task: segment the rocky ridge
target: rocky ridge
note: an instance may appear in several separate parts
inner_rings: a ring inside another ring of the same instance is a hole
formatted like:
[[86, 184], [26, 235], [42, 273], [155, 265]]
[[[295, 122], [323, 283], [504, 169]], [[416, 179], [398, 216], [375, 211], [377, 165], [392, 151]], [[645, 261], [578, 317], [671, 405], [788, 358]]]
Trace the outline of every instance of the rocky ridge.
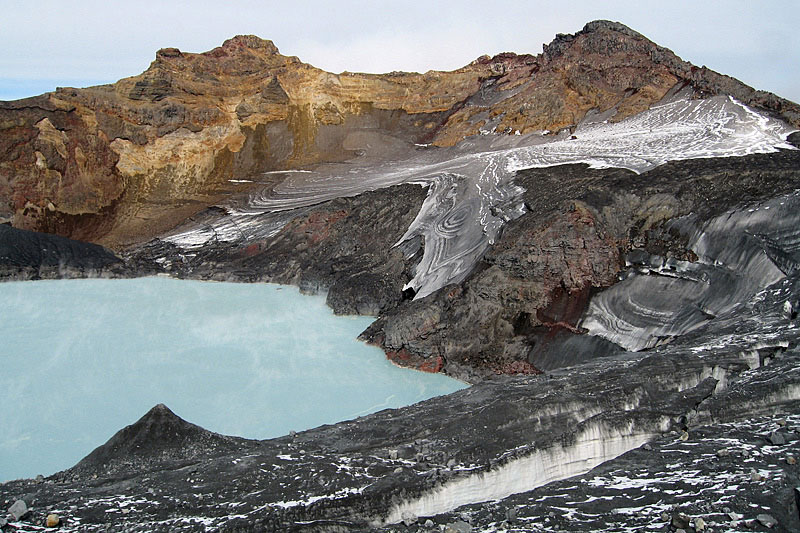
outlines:
[[273, 43], [253, 36], [237, 36], [211, 51], [195, 55], [172, 48], [161, 49], [146, 72], [111, 85], [80, 89], [67, 88], [25, 100], [0, 103], [0, 215], [19, 228], [44, 231], [119, 248], [155, 237], [232, 192], [246, 192], [251, 186], [241, 180], [264, 179], [261, 173], [347, 159], [378, 144], [382, 153], [421, 142], [447, 147], [482, 131], [508, 133], [572, 129], [590, 112], [611, 114], [618, 121], [648, 108], [678, 84], [689, 86], [698, 95], [726, 94], [800, 125], [800, 112], [797, 105], [704, 68], [698, 69], [621, 24], [597, 20], [572, 36], [560, 35], [538, 56], [507, 54], [481, 58], [454, 72], [367, 74], [330, 74], [279, 53]]

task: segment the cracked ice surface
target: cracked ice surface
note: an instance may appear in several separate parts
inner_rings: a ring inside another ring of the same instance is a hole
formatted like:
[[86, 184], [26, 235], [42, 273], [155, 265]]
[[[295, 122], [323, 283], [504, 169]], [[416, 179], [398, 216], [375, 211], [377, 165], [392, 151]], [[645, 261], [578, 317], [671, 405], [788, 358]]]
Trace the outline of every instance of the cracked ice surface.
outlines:
[[465, 140], [456, 147], [439, 149], [408, 149], [405, 156], [392, 159], [365, 156], [349, 164], [325, 164], [310, 172], [287, 172], [285, 180], [277, 186], [251, 195], [247, 201], [226, 207], [228, 215], [220, 219], [191, 227], [166, 239], [188, 249], [213, 241], [235, 241], [272, 236], [293, 216], [289, 211], [314, 205], [339, 197], [349, 196], [402, 183], [418, 183], [429, 187], [428, 196], [414, 221], [399, 242], [421, 236], [425, 244], [423, 257], [407, 287], [415, 289], [417, 298], [426, 296], [448, 284], [462, 281], [485, 251], [494, 242], [504, 223], [523, 214], [522, 189], [513, 183], [513, 174], [522, 169], [584, 162], [595, 168], [621, 167], [640, 173], [671, 160], [734, 156], [772, 152], [779, 148], [792, 149], [785, 139], [793, 130], [783, 122], [763, 115], [729, 97], [719, 96], [703, 100], [674, 98], [619, 123], [595, 122], [581, 125], [573, 135], [543, 136], [538, 133], [521, 136], [482, 135]]

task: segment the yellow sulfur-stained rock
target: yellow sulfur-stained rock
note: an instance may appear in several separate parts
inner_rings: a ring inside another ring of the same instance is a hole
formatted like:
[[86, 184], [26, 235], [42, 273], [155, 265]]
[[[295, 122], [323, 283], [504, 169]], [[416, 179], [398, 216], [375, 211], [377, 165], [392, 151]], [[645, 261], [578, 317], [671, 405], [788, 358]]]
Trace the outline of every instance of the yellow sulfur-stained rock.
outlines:
[[150, 239], [232, 193], [246, 192], [245, 179], [258, 183], [265, 172], [309, 167], [320, 163], [344, 161], [374, 147], [364, 132], [376, 132], [393, 146], [429, 145], [452, 146], [476, 134], [512, 135], [572, 129], [590, 112], [603, 113], [612, 123], [647, 109], [677, 86], [696, 87], [700, 96], [723, 92], [800, 125], [799, 106], [751, 88], [707, 69], [698, 69], [621, 24], [596, 20], [574, 35], [558, 35], [538, 56], [507, 53], [482, 57], [452, 72], [328, 73], [280, 52], [273, 42], [250, 35], [236, 36], [206, 53], [191, 53], [172, 48], [161, 48], [146, 72], [106, 85], [81, 89], [65, 88], [32, 99], [0, 103], [0, 219], [11, 219], [16, 227], [50, 232], [119, 248]]

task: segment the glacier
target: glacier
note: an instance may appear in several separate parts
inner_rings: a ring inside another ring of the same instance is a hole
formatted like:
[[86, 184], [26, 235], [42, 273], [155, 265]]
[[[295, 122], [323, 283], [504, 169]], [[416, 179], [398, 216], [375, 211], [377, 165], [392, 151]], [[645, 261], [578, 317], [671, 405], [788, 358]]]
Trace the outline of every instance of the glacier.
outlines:
[[572, 132], [564, 131], [554, 134], [498, 135], [488, 131], [448, 148], [411, 146], [403, 150], [392, 144], [391, 160], [368, 152], [348, 163], [325, 164], [307, 171], [286, 171], [282, 182], [221, 206], [225, 215], [182, 226], [164, 239], [188, 250], [216, 241], [242, 242], [274, 235], [301, 210], [338, 197], [350, 196], [403, 183], [416, 183], [429, 188], [428, 196], [399, 244], [422, 236], [425, 253], [406, 289], [413, 289], [416, 298], [422, 298], [451, 283], [461, 282], [488, 247], [493, 243], [504, 224], [526, 212], [521, 197], [522, 189], [513, 180], [515, 172], [528, 168], [584, 163], [594, 168], [624, 168], [640, 173], [671, 160], [740, 156], [756, 153], [769, 153], [781, 149], [796, 149], [785, 140], [795, 130], [780, 120], [758, 112], [726, 95], [694, 100], [680, 91], [648, 110], [618, 122], [587, 118]]

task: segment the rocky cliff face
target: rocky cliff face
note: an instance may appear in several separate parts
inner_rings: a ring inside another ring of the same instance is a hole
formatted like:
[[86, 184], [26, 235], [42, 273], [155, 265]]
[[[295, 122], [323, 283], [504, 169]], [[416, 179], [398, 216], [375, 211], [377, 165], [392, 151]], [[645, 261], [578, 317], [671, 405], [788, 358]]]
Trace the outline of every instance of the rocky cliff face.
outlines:
[[[499, 373], [522, 372], [568, 365], [615, 350], [596, 338], [583, 335], [582, 318], [591, 295], [616, 283], [638, 254], [653, 255], [664, 260], [697, 261], [688, 230], [670, 226], [666, 222], [691, 216], [704, 220], [739, 205], [792, 192], [800, 182], [800, 158], [796, 151], [775, 155], [668, 163], [641, 175], [619, 169], [593, 170], [577, 165], [520, 172], [516, 181], [526, 188], [525, 198], [529, 213], [509, 223], [499, 241], [487, 252], [465, 283], [451, 286], [428, 298], [404, 304], [384, 313], [362, 336], [384, 347], [390, 353], [407, 352], [419, 361], [439, 360], [457, 376], [465, 367]], [[654, 293], [666, 293], [675, 298], [677, 288], [648, 286], [641, 298], [652, 299]], [[726, 278], [722, 289], [732, 303], [735, 281]], [[791, 225], [794, 218], [775, 214]], [[632, 308], [620, 313], [630, 319]], [[742, 266], [735, 275], [746, 276]], [[740, 252], [743, 245], [731, 245]], [[712, 239], [724, 239], [719, 233]]]
[[2, 104], [3, 145], [2, 182], [3, 215], [18, 227], [48, 231], [117, 246], [153, 237], [221, 198], [222, 194], [244, 189], [229, 182], [230, 178], [245, 179], [267, 171], [349, 158], [361, 146], [351, 135], [355, 131], [375, 132], [410, 143], [426, 137], [440, 124], [442, 115], [478, 88], [478, 79], [490, 71], [489, 65], [476, 65], [451, 73], [376, 75], [330, 74], [278, 53], [273, 43], [250, 36], [240, 36], [205, 54], [185, 54], [175, 49], [162, 49], [146, 73], [110, 85], [84, 89], [62, 89], [44, 96]]
[[117, 257], [101, 247], [8, 227], [0, 236], [4, 277], [165, 274], [199, 279], [291, 282], [308, 291], [324, 291], [335, 312], [378, 315], [362, 336], [400, 365], [462, 377], [474, 386], [443, 398], [261, 443], [211, 434], [158, 406], [78, 464], [40, 483], [24, 480], [0, 485], [0, 500], [26, 499], [33, 509], [20, 527], [45, 521], [45, 510], [61, 513], [67, 525], [86, 530], [431, 530], [577, 530], [656, 528], [757, 528], [777, 520], [787, 531], [800, 527], [795, 499], [800, 390], [797, 338], [800, 303], [800, 166], [798, 106], [704, 68], [695, 68], [621, 24], [599, 21], [572, 35], [560, 35], [538, 56], [486, 56], [453, 73], [329, 74], [280, 54], [271, 42], [240, 36], [203, 55], [163, 49], [146, 73], [109, 86], [68, 90], [0, 105], [2, 214], [16, 225], [93, 240], [123, 249]]
[[272, 43], [253, 36], [239, 36], [208, 52], [196, 55], [169, 48], [160, 50], [147, 72], [111, 85], [80, 89], [62, 89], [34, 98], [0, 104], [0, 216], [20, 228], [51, 232], [118, 248], [154, 237], [231, 193], [249, 190], [240, 180], [264, 181], [263, 172], [345, 160], [376, 147], [382, 157], [416, 142], [448, 147], [482, 131], [510, 133], [573, 128], [591, 111], [620, 120], [649, 108], [677, 84], [690, 85], [697, 95], [728, 94], [800, 125], [800, 109], [791, 103], [705, 69], [698, 69], [619, 23], [592, 22], [576, 35], [560, 35], [538, 56], [507, 54], [481, 58], [454, 72], [368, 74], [323, 72], [294, 58], [281, 55]]

